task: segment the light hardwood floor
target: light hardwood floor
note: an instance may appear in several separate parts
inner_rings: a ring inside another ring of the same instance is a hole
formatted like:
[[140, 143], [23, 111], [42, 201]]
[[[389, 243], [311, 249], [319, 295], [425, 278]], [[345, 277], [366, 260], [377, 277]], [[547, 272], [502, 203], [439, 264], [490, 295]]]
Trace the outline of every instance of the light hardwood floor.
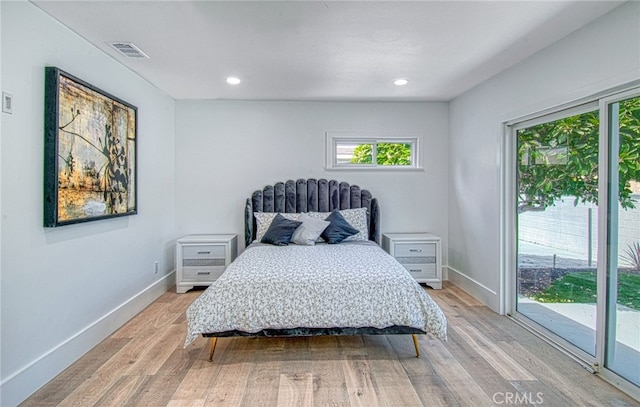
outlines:
[[447, 284], [443, 290], [427, 290], [448, 317], [448, 341], [444, 342], [425, 336], [419, 336], [422, 358], [416, 359], [411, 335], [352, 337], [275, 338], [219, 338], [213, 362], [208, 361], [208, 341], [202, 338], [184, 350], [185, 322], [184, 311], [200, 292], [183, 294], [167, 293], [25, 401], [24, 406], [363, 406], [495, 406], [524, 405], [559, 406], [639, 406], [639, 404], [505, 317], [499, 316], [453, 285]]

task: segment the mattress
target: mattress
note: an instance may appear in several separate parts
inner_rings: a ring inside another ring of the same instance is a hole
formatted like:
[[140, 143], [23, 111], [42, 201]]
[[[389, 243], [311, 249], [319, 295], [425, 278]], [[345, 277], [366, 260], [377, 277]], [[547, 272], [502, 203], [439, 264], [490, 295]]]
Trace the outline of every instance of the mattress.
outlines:
[[441, 339], [446, 339], [446, 319], [439, 307], [426, 292], [396, 260], [370, 240], [330, 244], [274, 246], [253, 243], [229, 266], [221, 276], [187, 308], [187, 332], [185, 342], [185, 348], [200, 335], [213, 336], [217, 333], [235, 332], [250, 335], [272, 330], [315, 330], [329, 328], [369, 328], [408, 327], [417, 329]]

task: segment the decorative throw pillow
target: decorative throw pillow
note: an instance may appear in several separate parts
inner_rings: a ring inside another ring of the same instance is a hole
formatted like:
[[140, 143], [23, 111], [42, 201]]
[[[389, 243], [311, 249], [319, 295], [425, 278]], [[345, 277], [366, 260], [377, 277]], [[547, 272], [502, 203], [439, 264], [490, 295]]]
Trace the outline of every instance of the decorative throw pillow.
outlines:
[[302, 223], [298, 221], [285, 218], [282, 214], [277, 214], [271, 223], [267, 231], [261, 240], [262, 243], [267, 243], [280, 246], [287, 245], [290, 243], [293, 233]]
[[[352, 227], [358, 230], [358, 233], [352, 236], [347, 237], [344, 241], [365, 241], [369, 240], [367, 217], [367, 213], [368, 209], [366, 208], [344, 209], [338, 211]], [[309, 216], [318, 219], [325, 219], [331, 213], [325, 212], [309, 212]]]
[[[273, 220], [279, 213], [267, 212], [254, 212], [254, 217], [256, 221], [256, 233], [255, 240], [261, 243], [261, 241], [267, 231]], [[281, 213], [279, 214], [287, 219], [297, 220], [300, 214], [296, 213]]]
[[291, 242], [300, 245], [314, 245], [317, 239], [330, 223], [329, 221], [321, 220], [310, 217], [307, 213], [302, 213], [297, 220], [303, 223], [294, 231]]
[[357, 234], [358, 230], [352, 227], [338, 211], [333, 211], [325, 220], [331, 222], [322, 233], [321, 236], [328, 244], [336, 244], [341, 242], [350, 236]]

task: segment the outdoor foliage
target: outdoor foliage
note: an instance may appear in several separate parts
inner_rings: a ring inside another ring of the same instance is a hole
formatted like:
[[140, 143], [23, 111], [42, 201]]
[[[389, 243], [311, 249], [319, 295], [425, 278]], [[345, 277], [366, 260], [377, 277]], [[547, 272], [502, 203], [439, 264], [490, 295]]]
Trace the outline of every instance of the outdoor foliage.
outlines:
[[[534, 296], [535, 300], [544, 303], [596, 303], [597, 292], [596, 285], [596, 272], [576, 272], [564, 276], [556, 280], [548, 287]], [[640, 276], [626, 273], [618, 273], [618, 278], [617, 303], [640, 311]]]
[[[598, 112], [594, 111], [523, 129], [518, 131], [518, 211], [543, 210], [564, 196], [575, 196], [575, 203], [598, 203], [598, 166], [599, 120]], [[619, 102], [619, 125], [620, 137], [619, 160], [619, 198], [621, 206], [627, 209], [636, 207], [631, 197], [632, 192], [630, 182], [640, 180], [640, 98]]]
[[625, 261], [636, 271], [640, 271], [640, 242], [636, 242], [628, 245], [628, 246], [624, 252], [623, 259]]
[[[411, 165], [411, 148], [410, 144], [392, 143], [376, 143], [376, 151], [377, 149], [376, 159], [377, 165], [400, 166], [407, 166]], [[355, 148], [351, 163], [373, 164], [372, 144], [361, 144]]]

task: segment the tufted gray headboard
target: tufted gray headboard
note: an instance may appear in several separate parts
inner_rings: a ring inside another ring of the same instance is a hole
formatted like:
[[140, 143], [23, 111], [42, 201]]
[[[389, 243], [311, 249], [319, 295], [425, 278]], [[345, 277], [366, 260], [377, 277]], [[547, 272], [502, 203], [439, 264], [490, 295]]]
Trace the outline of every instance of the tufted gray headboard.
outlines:
[[253, 242], [256, 230], [253, 212], [262, 212], [299, 213], [306, 212], [330, 212], [336, 209], [348, 209], [368, 207], [369, 240], [379, 243], [379, 206], [376, 198], [372, 198], [371, 194], [368, 190], [362, 189], [359, 186], [333, 180], [319, 179], [299, 179], [296, 181], [290, 180], [265, 186], [262, 190], [257, 190], [246, 200], [245, 211], [245, 245], [247, 246]]

